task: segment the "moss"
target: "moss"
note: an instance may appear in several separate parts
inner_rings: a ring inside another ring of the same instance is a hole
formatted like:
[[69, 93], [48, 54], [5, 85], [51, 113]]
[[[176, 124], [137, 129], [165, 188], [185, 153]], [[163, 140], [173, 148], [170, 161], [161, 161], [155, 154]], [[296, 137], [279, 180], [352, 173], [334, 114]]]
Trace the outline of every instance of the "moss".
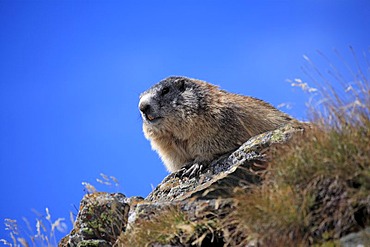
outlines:
[[80, 242], [79, 242], [77, 246], [78, 247], [109, 247], [112, 245], [107, 242], [103, 240], [84, 240]]

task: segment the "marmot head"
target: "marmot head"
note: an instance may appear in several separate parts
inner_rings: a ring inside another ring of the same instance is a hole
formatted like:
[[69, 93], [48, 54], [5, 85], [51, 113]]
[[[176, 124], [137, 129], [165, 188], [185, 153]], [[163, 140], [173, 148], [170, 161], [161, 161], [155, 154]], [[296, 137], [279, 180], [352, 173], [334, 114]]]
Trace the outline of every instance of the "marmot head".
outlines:
[[143, 127], [145, 136], [149, 139], [163, 135], [169, 135], [181, 137], [181, 133], [186, 129], [191, 128], [196, 119], [206, 107], [205, 98], [206, 90], [202, 90], [199, 88], [208, 84], [199, 80], [175, 76], [177, 77], [169, 77], [161, 81], [140, 95], [139, 109], [140, 109], [143, 120]]

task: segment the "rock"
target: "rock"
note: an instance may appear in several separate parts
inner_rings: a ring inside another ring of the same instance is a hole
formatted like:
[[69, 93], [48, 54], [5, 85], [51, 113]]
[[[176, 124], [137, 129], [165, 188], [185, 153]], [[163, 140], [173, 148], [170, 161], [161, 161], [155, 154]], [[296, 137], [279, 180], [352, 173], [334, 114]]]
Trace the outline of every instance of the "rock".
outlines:
[[[232, 209], [232, 201], [230, 197], [235, 187], [243, 185], [256, 184], [261, 182], [258, 172], [266, 166], [265, 151], [272, 145], [286, 142], [294, 133], [303, 132], [301, 128], [293, 127], [288, 125], [279, 129], [261, 134], [250, 139], [235, 151], [219, 158], [204, 168], [201, 173], [191, 177], [180, 178], [174, 174], [168, 175], [145, 199], [138, 197], [128, 199], [122, 194], [95, 193], [87, 195], [82, 199], [74, 230], [59, 243], [59, 247], [90, 246], [112, 246], [122, 231], [131, 231], [137, 221], [149, 220], [155, 215], [167, 208], [175, 207], [186, 213], [188, 219], [194, 222], [201, 220], [207, 215], [208, 219], [216, 218], [223, 219]], [[153, 242], [151, 246], [190, 246], [194, 238], [177, 239], [165, 244], [161, 244]], [[216, 238], [217, 233], [211, 231], [212, 237], [208, 242], [214, 246], [223, 246], [222, 237]], [[207, 243], [206, 232], [201, 238]], [[117, 247], [124, 245], [116, 243]]]
[[[149, 221], [159, 213], [172, 208], [176, 208], [186, 213], [189, 221], [194, 222], [200, 222], [206, 218], [210, 220], [217, 218], [218, 221], [222, 221], [228, 214], [233, 207], [233, 201], [230, 197], [237, 186], [252, 184], [257, 184], [261, 182], [258, 172], [266, 165], [267, 160], [265, 156], [265, 151], [272, 145], [286, 142], [294, 133], [302, 132], [302, 129], [288, 126], [256, 136], [250, 139], [235, 151], [221, 157], [214, 161], [202, 171], [199, 175], [188, 178], [180, 178], [174, 174], [169, 175], [142, 201], [137, 204], [135, 210], [130, 210], [130, 217], [128, 231], [131, 231], [137, 221], [139, 226], [143, 220]], [[165, 244], [153, 243], [149, 246], [190, 246], [195, 239], [190, 237], [184, 240], [180, 238]], [[208, 243], [214, 246], [223, 246], [224, 242], [222, 236], [216, 237], [217, 233], [210, 231], [208, 235], [212, 235]], [[206, 240], [203, 240], [202, 246], [207, 246]], [[203, 239], [207, 238], [207, 232], [205, 234]]]
[[235, 151], [230, 154], [225, 155], [214, 161], [198, 176], [189, 178], [182, 179], [177, 177], [173, 174], [168, 175], [146, 198], [147, 201], [159, 202], [180, 201], [195, 197], [199, 199], [213, 199], [221, 197], [225, 198], [229, 197], [235, 186], [260, 183], [260, 178], [256, 173], [263, 165], [265, 159], [264, 152], [270, 146], [274, 144], [286, 142], [290, 138], [293, 133], [303, 131], [288, 125], [282, 128], [261, 134], [250, 139]]
[[99, 247], [112, 246], [122, 231], [124, 231], [127, 223], [129, 208], [128, 199], [123, 194], [119, 193], [112, 194], [106, 193], [94, 193], [85, 195], [80, 204], [80, 209], [75, 224], [74, 228], [69, 235], [62, 239], [63, 240], [59, 243], [59, 247], [72, 247], [76, 246], [80, 247], [85, 246], [94, 246]]
[[357, 233], [352, 233], [345, 236], [340, 239], [340, 245], [344, 247], [361, 247], [370, 246], [370, 229], [369, 227]]

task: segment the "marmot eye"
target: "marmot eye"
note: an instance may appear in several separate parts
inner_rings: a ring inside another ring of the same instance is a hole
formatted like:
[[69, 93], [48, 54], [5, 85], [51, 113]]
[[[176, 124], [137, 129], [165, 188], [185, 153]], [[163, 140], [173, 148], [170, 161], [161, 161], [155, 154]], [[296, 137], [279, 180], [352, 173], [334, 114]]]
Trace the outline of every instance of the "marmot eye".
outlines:
[[168, 88], [170, 87], [164, 87], [161, 92], [161, 94], [162, 96], [168, 93], [170, 89]]
[[183, 79], [181, 82], [180, 80], [179, 89], [181, 92], [184, 92], [186, 88], [185, 87], [185, 82]]

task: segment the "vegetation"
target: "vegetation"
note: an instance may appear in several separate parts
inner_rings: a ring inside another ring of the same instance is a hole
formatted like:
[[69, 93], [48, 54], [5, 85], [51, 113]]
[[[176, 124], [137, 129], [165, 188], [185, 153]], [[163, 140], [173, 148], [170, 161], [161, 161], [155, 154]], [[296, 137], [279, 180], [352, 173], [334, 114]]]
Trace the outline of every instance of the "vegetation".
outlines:
[[163, 211], [150, 220], [144, 220], [140, 219], [135, 223], [135, 227], [130, 229], [127, 234], [121, 234], [119, 241], [118, 246], [147, 246], [151, 243], [169, 244], [170, 243], [175, 245], [179, 243], [192, 243], [192, 245], [201, 245], [207, 236], [213, 234], [213, 230], [216, 226], [214, 225], [216, 221], [206, 218], [203, 220], [195, 221], [191, 221], [185, 213], [181, 211], [181, 209], [175, 207], [171, 207]]
[[[321, 93], [316, 102], [311, 102], [310, 115], [313, 125], [307, 129], [304, 137], [297, 137], [284, 147], [277, 150], [270, 150], [271, 164], [265, 172], [263, 185], [254, 187], [235, 194], [236, 210], [231, 213], [231, 218], [225, 222], [226, 227], [231, 222], [236, 225], [233, 235], [239, 237], [230, 239], [232, 246], [244, 246], [250, 236], [259, 240], [264, 245], [269, 246], [278, 243], [288, 246], [323, 244], [333, 240], [337, 240], [345, 234], [358, 231], [365, 227], [370, 225], [370, 84], [369, 77], [364, 73], [370, 73], [370, 67], [368, 63], [367, 71], [362, 71], [361, 67], [357, 67], [357, 71], [350, 70], [353, 77], [351, 85], [344, 84], [345, 80], [333, 65], [327, 74], [336, 80], [329, 79], [307, 59], [316, 74], [311, 74], [311, 78], [319, 87], [317, 91], [309, 87], [298, 79], [294, 83], [300, 83], [312, 92]], [[332, 86], [340, 84], [345, 94], [340, 93]], [[358, 64], [356, 54], [352, 51], [356, 64]], [[242, 239], [242, 242], [235, 242], [235, 239]]]
[[[58, 246], [56, 234], [58, 233], [67, 234], [68, 228], [64, 218], [59, 218], [53, 222], [50, 212], [48, 208], [46, 208], [45, 213], [40, 213], [34, 210], [37, 216], [35, 226], [31, 225], [28, 219], [22, 218], [22, 223], [14, 219], [5, 219], [5, 228], [9, 233], [10, 240], [4, 239], [0, 239], [0, 243], [2, 243], [6, 246], [16, 247], [20, 246], [24, 247], [28, 247], [32, 246], [37, 247], [44, 247]], [[119, 182], [115, 177], [106, 175], [101, 173], [99, 178], [95, 181], [104, 186], [108, 186], [112, 190], [119, 188]], [[86, 193], [94, 193], [98, 191], [93, 185], [87, 182], [82, 182], [82, 184]], [[72, 212], [70, 212], [70, 220], [73, 224], [74, 220], [74, 216]]]
[[0, 239], [0, 243], [2, 243], [6, 246], [11, 246], [16, 247], [21, 246], [25, 247], [34, 246], [40, 247], [45, 246], [57, 246], [57, 241], [55, 235], [57, 231], [65, 233], [67, 232], [67, 226], [64, 218], [59, 218], [53, 222], [49, 211], [47, 207], [44, 214], [46, 215], [35, 212], [39, 215], [36, 221], [36, 225], [34, 229], [31, 225], [27, 219], [23, 218], [24, 223], [27, 227], [26, 231], [22, 230], [19, 223], [15, 220], [9, 219], [5, 219], [5, 229], [9, 231], [9, 235], [12, 241], [10, 242], [4, 239]]

